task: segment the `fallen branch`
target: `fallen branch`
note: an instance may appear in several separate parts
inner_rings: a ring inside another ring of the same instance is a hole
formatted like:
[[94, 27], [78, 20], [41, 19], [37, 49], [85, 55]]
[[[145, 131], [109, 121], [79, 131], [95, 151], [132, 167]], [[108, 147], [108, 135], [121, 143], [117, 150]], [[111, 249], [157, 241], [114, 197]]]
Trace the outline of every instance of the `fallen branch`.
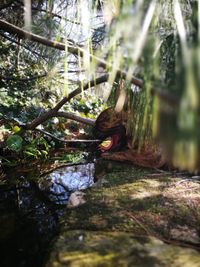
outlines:
[[[59, 50], [65, 51], [66, 45], [65, 43], [54, 41], [49, 40], [45, 38], [27, 31], [7, 22], [4, 20], [0, 20], [0, 29], [4, 30], [6, 32], [17, 35], [18, 37], [28, 39], [42, 44], [49, 47], [55, 48]], [[152, 95], [156, 95], [160, 98], [173, 106], [178, 104], [179, 100], [164, 90], [157, 89], [151, 88], [150, 90]], [[68, 52], [74, 54], [72, 55], [80, 56], [87, 55], [88, 53], [87, 51], [82, 48], [78, 46], [76, 46], [72, 43], [70, 43], [70, 39], [67, 45]], [[101, 67], [105, 69], [109, 68], [113, 68], [112, 64], [94, 55], [90, 54], [89, 54], [90, 60], [94, 62], [97, 62], [99, 67]], [[141, 88], [144, 86], [144, 82], [136, 77], [132, 76], [130, 80], [130, 82], [137, 86]], [[118, 69], [116, 73], [116, 77], [126, 79], [128, 73], [119, 69]]]
[[37, 129], [32, 130], [35, 131], [42, 133], [42, 134], [50, 137], [54, 140], [58, 142], [67, 143], [99, 143], [102, 141], [98, 139], [73, 139], [69, 140], [57, 138], [57, 137], [51, 134], [50, 133], [40, 129], [35, 128]]
[[[109, 77], [109, 73], [100, 77], [89, 82], [82, 88], [80, 86], [66, 97], [65, 97], [52, 109], [44, 113], [39, 117], [32, 121], [30, 124], [26, 125], [26, 128], [30, 130], [35, 129], [39, 125], [50, 118], [54, 116], [55, 112], [59, 110], [62, 106], [72, 98], [78, 94], [80, 94], [82, 90], [87, 90], [87, 89], [96, 85], [107, 81]], [[40, 36], [24, 30], [14, 25], [9, 23], [4, 20], [0, 20], [0, 28], [6, 32], [17, 35], [18, 37], [28, 39], [42, 44], [46, 46], [58, 49], [64, 51], [66, 47], [65, 43], [55, 41], [51, 41], [45, 38]], [[157, 90], [152, 88], [151, 91], [152, 95], [157, 95], [161, 99], [173, 106], [176, 106], [179, 102], [177, 99], [163, 90]], [[69, 43], [67, 46], [68, 52], [73, 54], [77, 56], [82, 56], [89, 53], [82, 48], [73, 46]], [[100, 58], [94, 55], [89, 54], [90, 60], [97, 62], [99, 66], [105, 69], [114, 67], [111, 64]], [[141, 88], [142, 88], [144, 84], [142, 80], [132, 76], [130, 82]], [[126, 79], [127, 73], [121, 70], [117, 70], [116, 76], [121, 78]]]
[[[55, 107], [45, 112], [38, 117], [30, 123], [31, 124], [26, 125], [26, 129], [32, 130], [36, 128], [37, 126], [41, 124], [47, 120], [52, 117], [56, 117], [58, 113], [58, 111], [63, 105], [69, 101], [74, 97], [79, 94], [83, 91], [88, 89], [94, 86], [107, 81], [109, 76], [110, 75], [106, 74], [98, 78], [87, 83], [83, 86], [83, 88], [80, 86], [69, 94], [68, 96], [63, 98], [62, 100], [57, 103]], [[74, 116], [73, 120], [75, 118]], [[83, 120], [82, 122], [84, 123]], [[63, 113], [62, 114], [63, 116]]]
[[[48, 118], [53, 117], [63, 117], [67, 119], [73, 120], [87, 125], [93, 126], [95, 124], [95, 120], [87, 118], [84, 118], [70, 112], [61, 112], [55, 111], [50, 113], [52, 115]], [[10, 122], [15, 123], [20, 127], [26, 130], [34, 130], [27, 127], [27, 125], [13, 118], [8, 118], [2, 117], [0, 120], [0, 126], [6, 123]], [[40, 129], [36, 129], [37, 131]], [[38, 118], [40, 118], [39, 116]]]
[[[55, 48], [59, 50], [65, 51], [66, 45], [65, 43], [54, 41], [49, 40], [45, 38], [22, 29], [14, 25], [9, 23], [4, 20], [0, 20], [0, 29], [4, 30], [6, 32], [17, 35], [18, 37], [28, 39], [42, 44], [49, 47]], [[169, 103], [173, 106], [178, 104], [179, 103], [178, 99], [173, 96], [169, 94], [164, 90], [157, 89], [151, 88], [151, 93], [156, 95], [161, 99]], [[77, 56], [82, 56], [88, 54], [88, 52], [82, 48], [70, 43], [70, 39], [67, 45], [68, 52], [73, 54]], [[105, 69], [114, 67], [112, 65], [112, 64], [94, 55], [90, 54], [89, 55], [91, 61], [97, 62], [99, 67], [101, 67]], [[137, 86], [141, 88], [145, 85], [144, 84], [142, 80], [137, 78], [137, 77], [132, 76], [130, 80], [130, 82]], [[126, 79], [127, 75], [127, 73], [126, 72], [119, 69], [116, 73], [116, 76], [121, 78]]]
[[72, 120], [88, 125], [94, 126], [95, 122], [95, 120], [91, 119], [78, 116], [75, 114], [67, 112], [57, 112], [55, 113], [56, 117], [62, 117]]
[[[49, 47], [56, 48], [56, 49], [64, 51], [65, 49], [65, 43], [54, 41], [49, 40], [44, 37], [34, 34], [12, 24], [7, 22], [4, 20], [0, 20], [0, 29], [1, 29], [8, 33], [17, 35], [20, 38], [31, 40]], [[71, 45], [68, 45], [68, 52], [73, 54], [78, 55], [79, 49], [78, 47], [74, 47]], [[69, 44], [70, 44], [70, 40], [69, 39]]]
[[[9, 23], [4, 20], [0, 20], [0, 29], [4, 30], [6, 32], [17, 35], [18, 37], [28, 39], [42, 44], [49, 47], [55, 48], [59, 50], [65, 51], [66, 45], [66, 44], [61, 42], [48, 40], [44, 37], [34, 34], [14, 25]], [[72, 55], [81, 56], [88, 54], [88, 52], [82, 48], [78, 46], [74, 46], [74, 44], [70, 42], [70, 39], [67, 45], [68, 52], [74, 54]], [[104, 60], [94, 55], [90, 54], [89, 53], [90, 60], [94, 60], [93, 61], [98, 63], [98, 67], [99, 66], [105, 69], [109, 67], [109, 68], [113, 68], [112, 64], [107, 62]], [[131, 82], [134, 84], [139, 87], [143, 87], [143, 81], [133, 76], [132, 75]], [[127, 74], [126, 72], [119, 70], [117, 70], [117, 77], [126, 78]]]

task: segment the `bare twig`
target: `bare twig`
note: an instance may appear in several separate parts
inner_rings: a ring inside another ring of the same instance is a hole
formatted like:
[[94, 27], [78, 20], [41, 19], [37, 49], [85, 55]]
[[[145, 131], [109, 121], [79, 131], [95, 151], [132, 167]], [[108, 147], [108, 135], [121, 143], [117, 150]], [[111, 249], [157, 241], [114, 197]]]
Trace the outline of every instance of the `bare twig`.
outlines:
[[39, 129], [38, 130], [37, 128], [33, 130], [41, 133], [42, 133], [42, 134], [50, 137], [54, 140], [59, 142], [68, 143], [98, 143], [102, 141], [98, 139], [75, 139], [67, 140], [58, 138], [51, 134], [43, 130]]

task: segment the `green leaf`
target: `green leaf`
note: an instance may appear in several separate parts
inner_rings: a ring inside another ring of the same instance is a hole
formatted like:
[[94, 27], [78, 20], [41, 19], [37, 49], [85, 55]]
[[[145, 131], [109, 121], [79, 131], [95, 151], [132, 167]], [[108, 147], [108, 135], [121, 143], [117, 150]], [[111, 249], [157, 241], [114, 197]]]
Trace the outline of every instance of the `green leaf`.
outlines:
[[12, 135], [7, 138], [6, 143], [10, 150], [17, 152], [21, 150], [22, 146], [22, 144], [23, 140], [21, 136], [17, 135]]
[[12, 130], [13, 130], [14, 133], [18, 133], [21, 129], [19, 126], [15, 125]]
[[37, 155], [36, 154], [26, 150], [25, 152], [24, 150], [24, 154], [28, 156], [30, 156], [34, 158], [37, 158]]

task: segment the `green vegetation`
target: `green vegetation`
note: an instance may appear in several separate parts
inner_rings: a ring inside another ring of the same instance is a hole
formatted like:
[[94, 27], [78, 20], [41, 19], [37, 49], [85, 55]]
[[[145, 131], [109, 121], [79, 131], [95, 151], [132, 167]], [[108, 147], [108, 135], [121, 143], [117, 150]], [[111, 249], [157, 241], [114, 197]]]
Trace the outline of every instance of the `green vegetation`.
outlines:
[[74, 207], [69, 205], [65, 215], [62, 219], [61, 230], [50, 251], [50, 255], [49, 260], [46, 266], [51, 267], [55, 266], [60, 267], [69, 265], [78, 267], [87, 266], [148, 266], [189, 266], [200, 267], [199, 261], [200, 257], [199, 250], [199, 221], [200, 217], [199, 202], [199, 190], [200, 186], [197, 180], [189, 181], [181, 176], [176, 178], [171, 174], [133, 167], [132, 165], [109, 162], [100, 160], [96, 164], [99, 171], [106, 170], [104, 174], [99, 176], [96, 186], [86, 190], [84, 196], [85, 200], [84, 204]]
[[55, 140], [49, 143], [46, 139], [44, 130], [53, 134], [58, 138], [65, 138], [69, 125], [66, 120], [71, 119], [91, 125], [99, 112], [106, 107], [106, 99], [108, 105], [114, 105], [117, 112], [123, 109], [128, 113], [127, 130], [132, 139], [132, 146], [137, 145], [138, 149], [150, 146], [162, 146], [164, 156], [179, 168], [194, 171], [199, 169], [199, 105], [200, 33], [199, 2], [190, 0], [157, 1], [135, 0], [125, 1], [83, 0], [75, 1], [49, 0], [17, 1], [3, 0], [0, 6], [0, 68], [1, 72], [0, 83], [1, 147], [2, 155], [8, 148], [10, 152], [21, 153], [27, 157], [47, 157], [51, 148], [55, 147]]

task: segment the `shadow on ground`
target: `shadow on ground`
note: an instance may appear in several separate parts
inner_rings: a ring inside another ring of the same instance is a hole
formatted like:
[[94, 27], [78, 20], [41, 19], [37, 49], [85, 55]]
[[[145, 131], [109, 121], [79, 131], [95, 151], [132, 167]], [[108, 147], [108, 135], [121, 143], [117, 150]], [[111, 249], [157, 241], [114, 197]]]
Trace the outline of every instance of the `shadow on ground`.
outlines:
[[199, 224], [200, 218], [200, 185], [199, 181], [189, 179], [189, 177], [177, 177], [173, 174], [159, 173], [154, 170], [137, 168], [133, 166], [125, 164], [118, 164], [102, 161], [98, 167], [100, 171], [96, 176], [98, 181], [94, 187], [86, 190], [86, 203], [80, 206], [68, 208], [65, 216], [62, 222], [62, 231], [53, 245], [47, 265], [48, 267], [63, 266], [70, 266], [74, 267], [85, 266], [143, 266], [200, 267], [200, 256], [199, 252], [200, 246], [200, 228]]

